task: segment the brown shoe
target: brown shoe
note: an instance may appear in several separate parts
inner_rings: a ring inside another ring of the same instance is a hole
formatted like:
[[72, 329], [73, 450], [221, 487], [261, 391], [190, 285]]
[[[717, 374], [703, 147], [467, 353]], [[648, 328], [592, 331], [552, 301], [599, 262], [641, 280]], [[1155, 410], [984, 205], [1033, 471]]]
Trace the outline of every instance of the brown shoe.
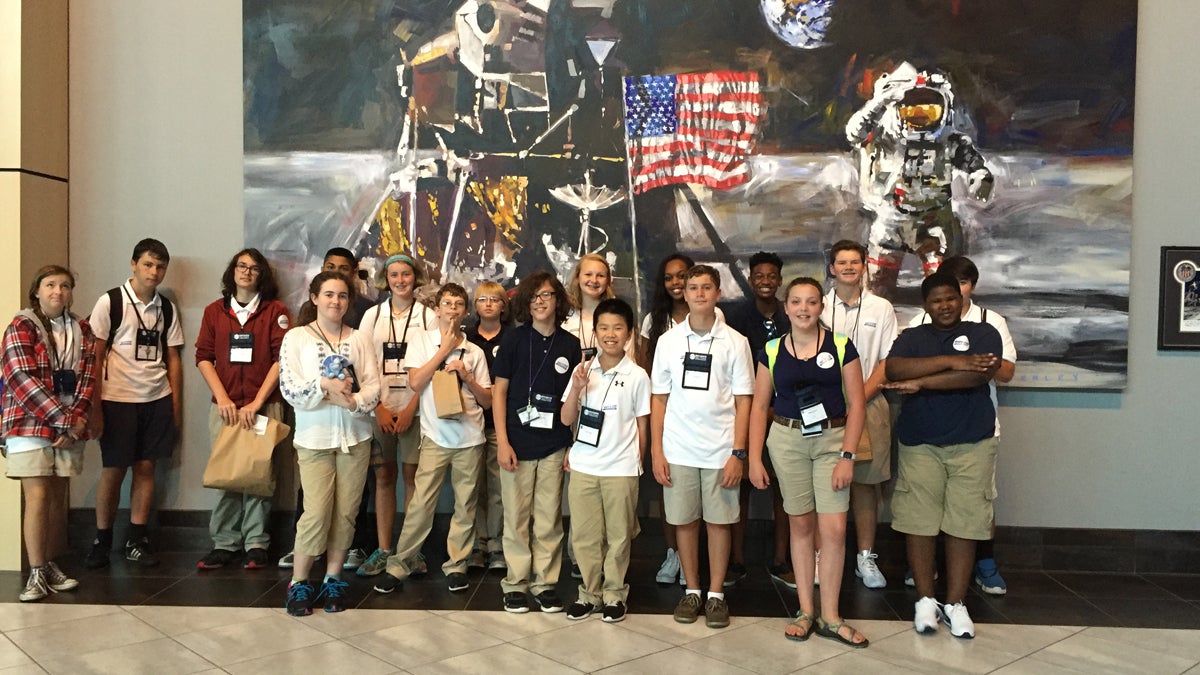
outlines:
[[706, 618], [706, 625], [710, 628], [723, 628], [729, 626], [730, 622], [729, 611], [726, 601], [722, 598], [710, 597], [705, 604], [704, 611]]
[[698, 617], [702, 610], [702, 602], [701, 598], [698, 594], [686, 593], [677, 605], [674, 611], [674, 621], [681, 623], [693, 623], [697, 621]]

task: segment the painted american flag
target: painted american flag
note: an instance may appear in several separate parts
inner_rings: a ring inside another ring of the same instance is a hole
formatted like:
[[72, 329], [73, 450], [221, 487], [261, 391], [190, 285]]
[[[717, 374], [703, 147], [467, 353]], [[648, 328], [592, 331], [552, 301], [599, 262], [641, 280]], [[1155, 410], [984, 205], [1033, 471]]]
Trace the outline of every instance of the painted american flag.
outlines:
[[626, 140], [634, 192], [638, 193], [669, 184], [698, 183], [717, 189], [727, 189], [748, 181], [750, 177], [745, 158], [753, 148], [763, 101], [756, 72], [714, 71], [690, 74], [628, 77], [624, 81]]

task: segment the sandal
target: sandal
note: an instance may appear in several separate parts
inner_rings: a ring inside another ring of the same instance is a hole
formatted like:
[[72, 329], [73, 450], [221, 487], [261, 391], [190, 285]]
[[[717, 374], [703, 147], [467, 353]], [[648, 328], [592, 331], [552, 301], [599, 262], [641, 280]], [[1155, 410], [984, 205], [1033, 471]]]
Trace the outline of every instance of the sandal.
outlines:
[[[844, 620], [837, 623], [828, 623], [824, 619], [818, 618], [815, 623], [815, 633], [820, 636], [835, 640], [849, 647], [858, 649], [865, 648], [869, 645], [869, 640], [856, 629], [846, 624]], [[851, 634], [849, 638], [843, 637], [840, 632], [843, 627], [851, 629]], [[855, 635], [864, 637], [861, 642], [854, 642]]]
[[816, 626], [816, 622], [812, 616], [802, 611], [797, 611], [795, 619], [788, 625], [793, 625], [799, 627], [805, 627], [803, 622], [807, 622], [807, 626], [801, 634], [793, 634], [785, 632], [785, 637], [790, 640], [799, 642], [806, 641], [814, 631]]

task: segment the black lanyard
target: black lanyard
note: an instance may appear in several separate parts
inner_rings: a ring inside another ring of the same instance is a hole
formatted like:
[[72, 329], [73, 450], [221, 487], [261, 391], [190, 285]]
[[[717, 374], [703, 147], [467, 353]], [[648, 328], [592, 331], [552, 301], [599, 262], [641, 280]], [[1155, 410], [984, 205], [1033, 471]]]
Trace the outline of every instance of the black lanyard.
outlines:
[[[710, 329], [710, 331], [707, 336], [710, 340], [706, 354], [711, 354], [711, 350], [715, 339]], [[692, 335], [690, 333], [686, 336], [688, 348], [687, 351], [690, 352], [692, 351], [690, 341]]]
[[[412, 314], [418, 304], [414, 299], [408, 310], [408, 313], [405, 319], [405, 323], [404, 330], [401, 337], [401, 342], [406, 343], [408, 330], [411, 323]], [[389, 313], [388, 315], [390, 330], [390, 342], [395, 342], [395, 319], [392, 313], [392, 298], [390, 295], [387, 300]], [[425, 313], [422, 311], [423, 327], [427, 330], [427, 324], [425, 324]]]
[[316, 321], [308, 326], [310, 327], [310, 333], [315, 326], [316, 330], [315, 335], [316, 333], [327, 346], [333, 354], [338, 354], [341, 346], [344, 342], [341, 338], [341, 336], [343, 329], [343, 324], [339, 321], [338, 337], [339, 339], [338, 348], [335, 348], [328, 339]]
[[[122, 290], [129, 301], [132, 307], [135, 311], [141, 330], [147, 330], [147, 327], [143, 320], [142, 313], [137, 309], [135, 300], [130, 295], [128, 291], [124, 286]], [[161, 310], [156, 318], [155, 331], [157, 331], [161, 320]], [[150, 303], [146, 303], [146, 307], [150, 307]]]
[[[789, 331], [788, 337], [791, 343], [793, 356], [797, 361], [808, 360], [801, 358], [795, 345], [794, 338], [794, 331]], [[814, 357], [819, 353], [822, 345], [822, 329], [818, 327], [816, 346], [814, 353]]]
[[[843, 333], [849, 337], [852, 341], [856, 341], [859, 327], [859, 322], [861, 315], [863, 301], [863, 297], [861, 291], [860, 292], [858, 305], [854, 307], [855, 313], [854, 332], [850, 333], [848, 329]], [[832, 330], [836, 331], [836, 308], [838, 304], [842, 302], [834, 290], [830, 324]], [[850, 308], [849, 303], [845, 303], [847, 308], [846, 312], [847, 316], [847, 329], [849, 328], [848, 319]]]
[[550, 337], [550, 341], [543, 356], [542, 360], [536, 373], [532, 370], [533, 350], [533, 336], [537, 331], [531, 324], [529, 327], [530, 334], [529, 347], [529, 387], [527, 399], [527, 403], [531, 402], [533, 398], [533, 387], [535, 379], [539, 376], [543, 369], [547, 359], [552, 351], [554, 340], [558, 332], [557, 327]]
[[[237, 326], [233, 332], [242, 332], [245, 326], [237, 316], [237, 311], [233, 309], [234, 298], [230, 297], [227, 315], [232, 321], [237, 321]], [[248, 323], [250, 319], [258, 309], [250, 310], [249, 304], [242, 308], [248, 312], [246, 322]], [[252, 299], [250, 303], [254, 303]]]
[[65, 309], [62, 316], [65, 328], [64, 349], [60, 355], [53, 333], [54, 322], [50, 319], [50, 333], [47, 341], [51, 351], [52, 366], [54, 370], [65, 370], [67, 361], [71, 352], [72, 326], [70, 316]]
[[[609, 393], [616, 379], [618, 374], [616, 371], [617, 365], [612, 370], [612, 376], [608, 385], [602, 398], [600, 410], [603, 410], [603, 407]], [[590, 369], [589, 367], [588, 380], [584, 387], [582, 407], [587, 407], [587, 396], [590, 383]]]

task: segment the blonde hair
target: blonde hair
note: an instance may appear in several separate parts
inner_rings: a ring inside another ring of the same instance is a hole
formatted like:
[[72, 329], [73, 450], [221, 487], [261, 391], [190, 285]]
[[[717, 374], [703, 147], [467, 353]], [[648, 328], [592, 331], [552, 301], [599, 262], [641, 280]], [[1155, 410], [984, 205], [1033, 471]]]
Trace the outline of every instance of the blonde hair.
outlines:
[[[485, 295], [494, 295], [501, 298], [502, 308], [499, 319], [501, 323], [508, 323], [510, 319], [510, 304], [508, 295], [506, 290], [500, 283], [493, 281], [483, 281], [475, 288], [473, 293], [472, 302], [476, 302], [481, 297]], [[478, 306], [475, 304], [475, 313], [478, 318]]]
[[571, 306], [577, 309], [582, 308], [582, 292], [580, 282], [580, 277], [582, 265], [587, 262], [596, 262], [604, 265], [608, 277], [608, 281], [605, 292], [599, 300], [611, 299], [617, 297], [614, 287], [614, 282], [612, 270], [605, 258], [595, 253], [590, 253], [582, 256], [573, 271], [567, 287], [567, 295]]

